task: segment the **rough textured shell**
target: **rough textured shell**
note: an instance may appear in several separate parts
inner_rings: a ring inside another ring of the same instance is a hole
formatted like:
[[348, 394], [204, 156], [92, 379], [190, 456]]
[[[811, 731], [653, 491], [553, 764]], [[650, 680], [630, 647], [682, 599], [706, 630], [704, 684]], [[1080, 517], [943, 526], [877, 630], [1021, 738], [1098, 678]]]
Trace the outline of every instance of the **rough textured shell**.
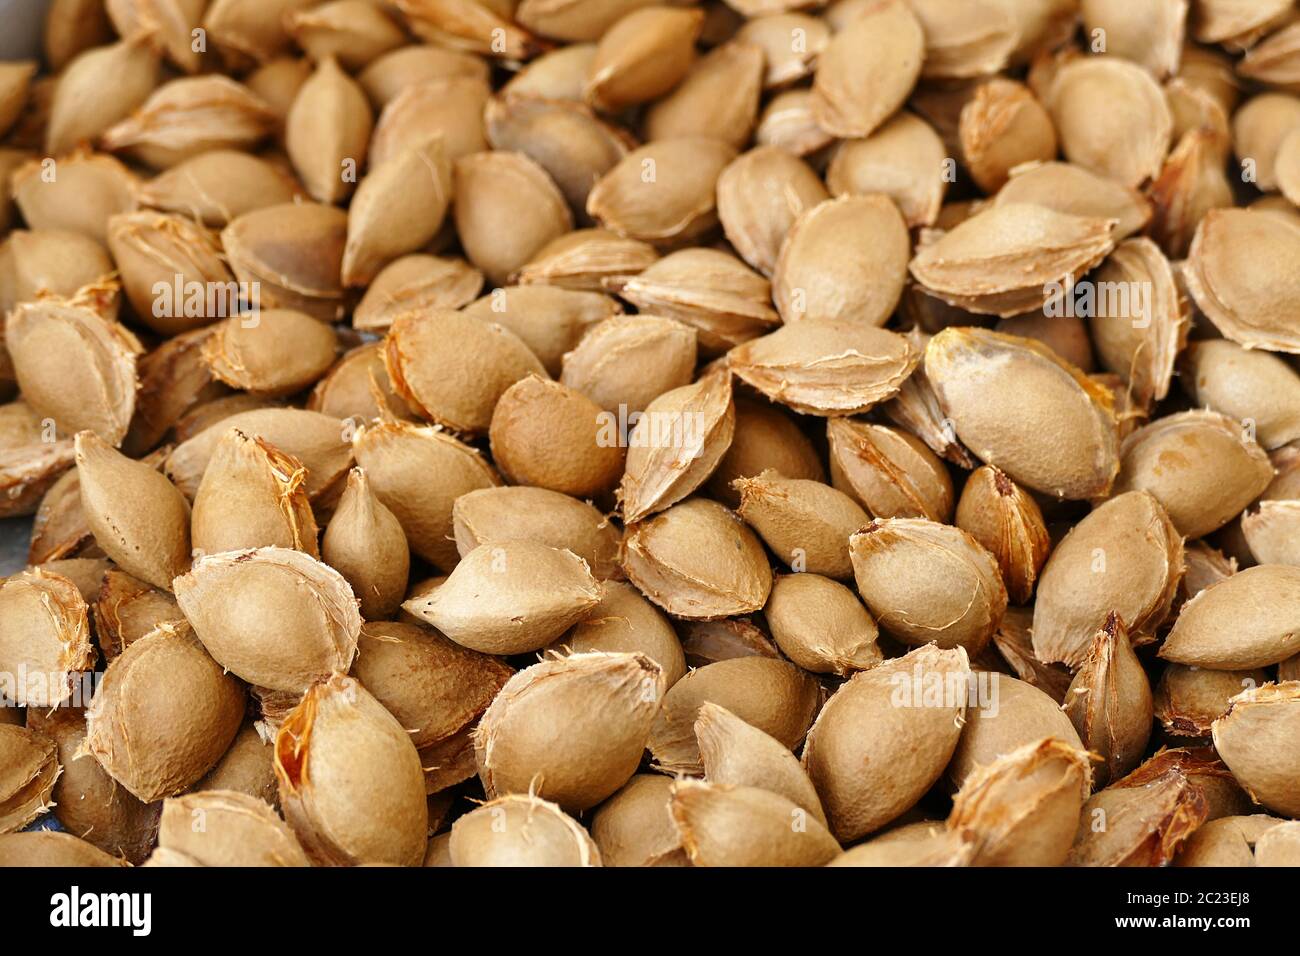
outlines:
[[667, 392], [651, 401], [629, 436], [626, 466], [619, 489], [624, 520], [629, 523], [637, 522], [682, 500], [696, 490], [714, 471], [731, 444], [735, 426], [735, 413], [730, 376], [726, 374], [703, 375], [696, 383]]
[[1067, 859], [1080, 821], [1080, 812], [1090, 790], [1089, 754], [1053, 738], [1028, 744], [974, 772], [955, 798], [948, 826], [953, 830], [969, 829], [979, 836], [981, 846], [971, 864], [979, 866], [1059, 866]]
[[671, 811], [688, 858], [694, 866], [817, 866], [827, 863], [841, 852], [839, 845], [820, 821], [807, 818], [809, 812], [777, 793], [748, 786], [733, 787], [681, 779], [673, 788]]
[[1103, 628], [1111, 611], [1118, 613], [1132, 634], [1153, 634], [1169, 615], [1184, 568], [1182, 541], [1162, 505], [1152, 496], [1141, 491], [1115, 496], [1077, 523], [1058, 544], [1043, 569], [1034, 610], [1033, 637], [1034, 652], [1045, 662], [1064, 662], [1076, 668], [1084, 663], [1094, 635]]
[[337, 674], [324, 683], [314, 684], [285, 720], [275, 739], [275, 765], [285, 817], [310, 857], [326, 866], [374, 863], [415, 866], [423, 861], [427, 840], [428, 810], [420, 757], [400, 723], [354, 680]]
[[62, 432], [91, 430], [113, 446], [120, 444], [127, 431], [135, 407], [137, 354], [143, 350], [131, 332], [76, 300], [49, 299], [19, 304], [8, 316], [4, 338], [23, 397], [40, 416], [54, 419]]
[[673, 779], [659, 774], [636, 774], [622, 788], [597, 809], [591, 820], [591, 833], [605, 866], [659, 866], [688, 865], [680, 844], [680, 837], [670, 813], [671, 792], [674, 785]]
[[110, 664], [87, 712], [86, 748], [113, 778], [140, 800], [149, 802], [187, 790], [215, 765], [239, 730], [245, 710], [245, 695], [240, 685], [219, 666], [190, 634], [160, 630], [133, 643]]
[[317, 528], [305, 488], [306, 472], [302, 464], [264, 441], [231, 428], [216, 447], [195, 496], [191, 525], [192, 545], [200, 552], [211, 553], [269, 546], [296, 549], [318, 558]]
[[582, 653], [548, 659], [519, 672], [505, 685], [484, 714], [473, 736], [479, 773], [489, 799], [509, 793], [532, 793], [575, 812], [600, 804], [629, 780], [640, 762], [664, 689], [662, 668], [641, 654]]
[[727, 358], [731, 369], [740, 378], [772, 399], [803, 413], [828, 417], [862, 412], [894, 396], [916, 366], [921, 356], [904, 336], [850, 319], [809, 319], [794, 323], [733, 349]]
[[753, 787], [773, 792], [813, 815], [823, 826], [827, 822], [815, 789], [799, 761], [789, 749], [769, 735], [748, 724], [721, 706], [707, 702], [700, 707], [695, 729], [707, 782], [732, 787]]
[[1087, 498], [1107, 493], [1119, 469], [1119, 444], [1111, 394], [1035, 341], [973, 328], [948, 328], [932, 339], [926, 349], [925, 373], [960, 440], [987, 463], [998, 466], [1015, 481], [1034, 490], [1064, 498]]
[[[944, 173], [947, 156], [943, 142], [929, 124], [909, 112], [901, 112], [865, 139], [846, 140], [836, 149], [826, 174], [827, 187], [834, 196], [882, 194], [892, 200], [902, 214], [908, 227], [932, 226], [937, 219], [947, 186]], [[911, 249], [905, 249], [902, 256], [905, 260]]]
[[969, 702], [960, 740], [947, 769], [947, 776], [956, 788], [961, 789], [976, 770], [989, 765], [1022, 747], [1049, 737], [1077, 750], [1085, 749], [1074, 726], [1055, 700], [1042, 690], [1026, 682], [1004, 674], [988, 672], [986, 678], [992, 682], [987, 699]]
[[5, 724], [0, 726], [0, 755], [3, 759], [3, 770], [0, 774], [0, 833], [7, 833], [24, 828], [51, 806], [50, 796], [61, 771], [56, 742], [45, 734], [29, 728]]
[[951, 479], [942, 461], [919, 439], [908, 432], [850, 418], [830, 418], [827, 424], [831, 483], [854, 498], [874, 517], [922, 517], [942, 523], [952, 517], [953, 491]]
[[760, 542], [735, 514], [714, 501], [697, 498], [678, 504], [657, 515], [626, 527], [623, 566], [629, 578], [649, 599], [676, 617], [708, 620], [758, 611], [766, 602], [772, 581], [770, 564]]
[[398, 609], [407, 588], [410, 557], [407, 539], [396, 516], [377, 499], [363, 470], [358, 468], [350, 472], [347, 484], [322, 539], [321, 558], [347, 579], [360, 603], [361, 615], [368, 620], [377, 620], [389, 617]]
[[1007, 607], [1007, 594], [994, 557], [962, 529], [921, 519], [881, 519], [873, 521], [849, 538], [849, 545], [857, 589], [882, 630], [906, 644], [921, 645], [936, 642], [941, 648], [964, 647], [971, 656], [978, 654], [989, 642]]
[[582, 617], [599, 602], [600, 590], [585, 561], [570, 551], [553, 548], [530, 541], [514, 540], [481, 545], [466, 555], [442, 584], [407, 601], [402, 607], [463, 646], [486, 653], [514, 654], [537, 650], [548, 645]]
[[869, 326], [883, 326], [897, 305], [906, 281], [910, 244], [906, 223], [894, 202], [885, 195], [850, 195], [821, 203], [804, 212], [789, 226], [773, 271], [773, 299], [785, 323], [807, 319], [836, 320]]
[[1088, 655], [1067, 692], [1064, 708], [1088, 749], [1102, 758], [1094, 776], [1098, 787], [1119, 778], [1135, 768], [1142, 760], [1152, 729], [1153, 709], [1151, 688], [1142, 665], [1133, 651], [1128, 632], [1119, 616], [1112, 612], [1093, 640]]
[[444, 571], [451, 571], [460, 559], [453, 536], [453, 504], [462, 494], [498, 485], [501, 481], [476, 450], [440, 430], [398, 422], [382, 423], [359, 430], [352, 441], [358, 463], [366, 472], [376, 497], [398, 518], [413, 553]]
[[1048, 207], [1025, 203], [997, 203], [981, 209], [951, 230], [922, 244], [910, 262], [911, 275], [927, 293], [968, 311], [1007, 317], [1042, 307], [1057, 286], [1072, 276], [1078, 277], [1100, 263], [1114, 247], [1116, 220], [1058, 212]]
[[1039, 506], [1030, 495], [993, 466], [982, 466], [969, 476], [957, 506], [954, 523], [970, 534], [996, 558], [1012, 602], [1026, 604], [1032, 597], [1034, 586], [1051, 549], [1051, 541]]
[[1260, 565], [1240, 572], [1207, 587], [1184, 605], [1160, 652], [1161, 657], [1172, 662], [1219, 670], [1240, 670], [1280, 663], [1300, 651], [1300, 623], [1296, 619], [1296, 598], [1300, 591], [1300, 567], [1285, 565]]
[[1273, 468], [1266, 453], [1255, 441], [1248, 427], [1216, 412], [1194, 410], [1165, 416], [1131, 433], [1120, 446], [1121, 468], [1112, 492], [1118, 495], [1131, 490], [1146, 490], [1161, 502], [1178, 531], [1191, 540], [1221, 528], [1264, 491], [1272, 479]]
[[94, 666], [95, 654], [90, 638], [86, 604], [74, 583], [66, 577], [35, 568], [12, 575], [0, 583], [0, 669], [7, 677], [4, 696], [16, 706], [53, 707], [64, 702], [72, 693], [77, 674]]
[[567, 652], [641, 654], [660, 666], [662, 671], [664, 690], [668, 689], [686, 674], [686, 664], [681, 643], [667, 618], [630, 585], [620, 581], [604, 581], [601, 586], [601, 600], [590, 612], [557, 642], [556, 648]]
[[567, 548], [586, 561], [595, 577], [602, 581], [622, 574], [618, 564], [620, 530], [593, 505], [548, 489], [523, 486], [500, 486], [469, 491], [457, 497], [452, 508], [452, 523], [457, 550], [462, 558], [480, 545], [516, 540], [529, 540], [555, 548]]
[[181, 492], [151, 465], [126, 458], [93, 433], [88, 431], [77, 434], [76, 447], [82, 508], [96, 541], [108, 556], [129, 573], [165, 590], [171, 590], [173, 579], [188, 569], [190, 557], [190, 507]]
[[704, 771], [694, 727], [701, 705], [714, 702], [792, 750], [803, 740], [821, 702], [821, 690], [813, 678], [788, 662], [765, 657], [748, 656], [717, 661], [692, 671], [676, 683], [665, 696], [649, 738], [649, 748], [659, 769], [671, 773], [699, 774]]
[[247, 435], [261, 439], [301, 462], [307, 470], [305, 485], [309, 497], [315, 502], [328, 494], [352, 464], [352, 455], [346, 436], [344, 421], [322, 413], [291, 408], [263, 408], [238, 413], [220, 419], [175, 447], [165, 459], [164, 471], [186, 496], [193, 499], [217, 445], [231, 428], [236, 428]]
[[853, 676], [832, 695], [809, 731], [802, 761], [819, 793], [834, 834], [845, 843], [877, 830], [912, 807], [941, 776], [958, 742], [966, 706], [970, 670], [964, 649], [942, 650], [932, 644]]
[[802, 479], [788, 479], [778, 473], [766, 471], [756, 477], [738, 479], [735, 484], [740, 494], [738, 513], [745, 522], [755, 529], [775, 554], [794, 569], [838, 579], [849, 579], [853, 573], [848, 544], [850, 535], [869, 522], [868, 514], [848, 495], [824, 483]]
[[1213, 736], [1215, 747], [1236, 778], [1255, 800], [1277, 813], [1292, 818], [1300, 817], [1300, 793], [1295, 786], [1300, 770], [1300, 681], [1287, 681], [1246, 691], [1232, 699], [1228, 712], [1213, 724]]
[[812, 112], [818, 126], [836, 137], [866, 137], [900, 107], [912, 91], [926, 57], [924, 32], [910, 5], [902, 0], [886, 0], [864, 10], [835, 34], [819, 58], [812, 94]]
[[222, 666], [252, 684], [276, 690], [300, 691], [335, 672], [345, 672], [352, 662], [362, 621], [350, 587], [341, 574], [298, 550], [266, 547], [247, 551], [200, 556], [189, 573], [176, 580], [176, 598], [199, 639]]
[[790, 228], [803, 213], [829, 198], [826, 187], [814, 171], [798, 157], [783, 149], [773, 146], [759, 146], [743, 154], [727, 165], [718, 178], [716, 196], [718, 215], [728, 240], [748, 263], [764, 275], [770, 276], [775, 268], [782, 243]]
[[553, 803], [528, 795], [512, 794], [489, 802], [459, 818], [452, 826], [449, 851], [453, 865], [459, 867], [588, 867], [601, 865], [601, 854], [585, 828]]
[[407, 313], [395, 319], [387, 337], [384, 361], [395, 391], [430, 421], [467, 433], [483, 433], [489, 428], [494, 407], [503, 393], [513, 384], [529, 374], [546, 374], [539, 361], [518, 337], [501, 326], [456, 312]]
[[162, 849], [184, 854], [202, 866], [309, 866], [310, 862], [293, 833], [268, 803], [243, 793], [223, 790], [207, 790], [164, 800], [157, 842]]

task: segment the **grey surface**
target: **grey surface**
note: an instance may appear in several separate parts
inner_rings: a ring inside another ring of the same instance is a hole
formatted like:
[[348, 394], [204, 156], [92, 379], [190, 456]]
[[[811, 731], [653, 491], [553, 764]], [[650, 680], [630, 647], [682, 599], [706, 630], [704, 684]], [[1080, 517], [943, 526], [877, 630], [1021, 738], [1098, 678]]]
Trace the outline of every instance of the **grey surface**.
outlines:
[[32, 521], [31, 517], [0, 519], [0, 576], [8, 576], [25, 568]]

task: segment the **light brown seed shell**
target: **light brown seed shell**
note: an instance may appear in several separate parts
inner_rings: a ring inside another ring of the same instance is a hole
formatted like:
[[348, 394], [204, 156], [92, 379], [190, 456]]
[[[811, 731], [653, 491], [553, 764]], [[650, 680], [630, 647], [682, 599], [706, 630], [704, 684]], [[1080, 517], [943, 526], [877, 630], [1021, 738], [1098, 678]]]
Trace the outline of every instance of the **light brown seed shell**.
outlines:
[[841, 853], [839, 845], [820, 821], [782, 795], [746, 785], [734, 787], [682, 779], [674, 785], [671, 808], [687, 856], [694, 866], [817, 866], [827, 863]]
[[1180, 293], [1170, 264], [1158, 247], [1147, 238], [1139, 238], [1122, 241], [1094, 275], [1095, 288], [1119, 290], [1117, 298], [1096, 302], [1096, 315], [1089, 315], [1088, 330], [1102, 366], [1117, 374], [1127, 383], [1132, 400], [1140, 407], [1145, 408], [1167, 396], [1176, 359], [1186, 340], [1189, 324], [1186, 300]]
[[508, 286], [494, 290], [465, 307], [464, 312], [500, 324], [517, 335], [534, 353], [550, 375], [560, 378], [564, 355], [577, 347], [587, 331], [596, 324], [622, 311], [620, 305], [612, 297], [596, 293], [545, 286]]
[[[978, 769], [986, 768], [1020, 748], [1033, 744], [1045, 738], [1051, 738], [1073, 749], [1086, 750], [1073, 725], [1054, 699], [1037, 686], [1004, 674], [988, 672], [979, 675], [979, 679], [991, 681], [986, 697], [969, 702], [960, 740], [947, 769], [948, 779], [960, 791]], [[1073, 837], [1073, 823], [1069, 831]]]
[[1134, 63], [1115, 57], [1080, 57], [1059, 67], [1044, 101], [1056, 126], [1063, 153], [1071, 161], [1115, 179], [1127, 186], [1136, 187], [1157, 174], [1170, 146], [1172, 120], [1164, 93], [1149, 73]]
[[423, 750], [471, 729], [514, 672], [500, 660], [463, 648], [431, 628], [398, 622], [369, 622], [363, 625], [352, 675], [406, 728], [416, 749]]
[[957, 831], [970, 829], [981, 842], [972, 866], [1060, 866], [1067, 859], [1080, 821], [1080, 812], [1090, 790], [1089, 754], [1055, 738], [1028, 744], [973, 772], [955, 799], [947, 827]]
[[805, 319], [732, 349], [727, 359], [731, 369], [740, 378], [770, 398], [803, 413], [828, 417], [862, 412], [894, 396], [920, 360], [920, 353], [901, 335], [848, 319]]
[[766, 657], [747, 656], [718, 661], [693, 670], [671, 687], [665, 696], [649, 737], [649, 748], [658, 768], [669, 773], [697, 775], [703, 773], [703, 764], [694, 727], [702, 704], [715, 703], [792, 750], [803, 740], [821, 702], [821, 690], [813, 678], [790, 663]]
[[191, 525], [192, 546], [199, 552], [212, 553], [270, 546], [300, 550], [317, 559], [317, 528], [304, 485], [306, 474], [301, 463], [264, 441], [232, 428], [218, 443], [195, 496]]
[[868, 669], [881, 662], [883, 656], [877, 645], [878, 631], [874, 621], [853, 592], [845, 586], [827, 577], [808, 572], [777, 576], [764, 614], [774, 638], [784, 654], [801, 667], [814, 673], [831, 673], [841, 676]]
[[1181, 737], [1204, 738], [1210, 736], [1212, 723], [1226, 713], [1231, 698], [1244, 691], [1263, 685], [1270, 680], [1264, 669], [1232, 671], [1207, 669], [1195, 666], [1170, 663], [1162, 672], [1154, 697], [1154, 712], [1168, 734]]
[[766, 471], [755, 477], [736, 479], [736, 489], [740, 494], [738, 513], [745, 522], [755, 529], [775, 554], [797, 571], [805, 571], [838, 579], [849, 579], [854, 571], [849, 556], [848, 537], [870, 521], [866, 512], [846, 494], [826, 484], [805, 479], [788, 479], [778, 473]]
[[584, 94], [586, 101], [604, 112], [617, 112], [627, 107], [659, 98], [678, 84], [687, 73], [695, 57], [694, 45], [702, 26], [703, 16], [701, 11], [656, 6], [632, 11], [619, 18], [602, 33], [588, 71]]
[[337, 337], [331, 327], [303, 313], [285, 309], [266, 309], [251, 315], [232, 316], [217, 325], [211, 337], [204, 340], [203, 351], [205, 362], [217, 378], [233, 387], [269, 397], [282, 397], [302, 390], [318, 381], [335, 361], [338, 347]]
[[267, 206], [244, 213], [231, 221], [221, 233], [221, 241], [228, 261], [237, 279], [244, 283], [257, 283], [260, 308], [298, 310], [328, 322], [338, 317], [343, 295], [340, 272], [346, 238], [347, 216], [343, 211], [327, 205], [304, 202]]
[[0, 726], [0, 753], [4, 768], [0, 781], [0, 834], [23, 829], [51, 806], [50, 798], [57, 779], [61, 772], [57, 746], [52, 738], [36, 730], [6, 724]]
[[188, 630], [176, 633], [161, 629], [133, 643], [111, 662], [87, 710], [86, 748], [107, 772], [143, 803], [186, 791], [215, 765], [238, 732], [245, 710], [245, 695], [240, 684], [217, 664]]
[[1300, 816], [1300, 797], [1294, 784], [1300, 769], [1300, 749], [1297, 728], [1300, 723], [1300, 682], [1290, 681], [1247, 690], [1233, 698], [1226, 714], [1212, 724], [1215, 747], [1234, 775], [1255, 801], [1280, 814], [1293, 818]]
[[542, 649], [588, 613], [600, 600], [599, 588], [585, 561], [570, 551], [521, 540], [480, 545], [465, 556], [442, 584], [403, 603], [405, 609], [463, 646], [486, 653], [515, 654]]
[[623, 787], [596, 810], [591, 820], [591, 833], [605, 866], [679, 866], [688, 865], [680, 844], [680, 838], [670, 812], [671, 791], [674, 785], [672, 778], [657, 774], [635, 774]]
[[83, 301], [51, 298], [18, 305], [7, 317], [4, 338], [23, 397], [39, 415], [53, 419], [64, 433], [74, 433], [88, 428], [113, 446], [119, 444], [127, 432], [135, 404], [137, 355], [143, 348], [126, 328], [104, 317]]
[[462, 494], [500, 484], [500, 478], [475, 450], [440, 430], [400, 422], [382, 423], [359, 430], [352, 441], [358, 465], [364, 468], [376, 497], [398, 518], [413, 553], [447, 572], [455, 567], [460, 558], [453, 537], [453, 504]]
[[910, 5], [902, 0], [887, 0], [868, 7], [835, 33], [819, 58], [813, 86], [811, 105], [816, 124], [832, 135], [845, 138], [868, 136], [906, 101], [920, 75], [926, 57], [924, 32]]
[[1125, 775], [1139, 764], [1146, 750], [1152, 727], [1153, 709], [1151, 687], [1141, 664], [1133, 651], [1127, 628], [1116, 613], [1111, 612], [1093, 640], [1088, 655], [1067, 692], [1064, 708], [1088, 749], [1102, 759], [1095, 769], [1095, 784], [1101, 786]]
[[531, 374], [545, 375], [544, 368], [520, 338], [501, 326], [456, 312], [407, 313], [395, 319], [386, 339], [384, 362], [395, 391], [426, 419], [467, 434], [487, 432], [497, 401], [511, 385]]
[[275, 766], [285, 818], [309, 856], [318, 863], [337, 866], [370, 863], [415, 866], [423, 861], [427, 840], [428, 810], [419, 755], [401, 724], [356, 681], [338, 674], [312, 687], [285, 720], [275, 739]]
[[1032, 598], [1034, 586], [1051, 550], [1051, 543], [1041, 510], [1033, 498], [996, 467], [984, 465], [969, 476], [957, 506], [954, 523], [973, 537], [996, 558], [1012, 603], [1025, 604]]
[[151, 465], [126, 458], [93, 433], [85, 431], [76, 436], [76, 455], [83, 512], [99, 546], [124, 570], [164, 590], [172, 590], [173, 579], [187, 570], [190, 558], [190, 506], [180, 491]]
[[1300, 375], [1280, 357], [1261, 350], [1245, 349], [1226, 339], [1211, 339], [1192, 343], [1184, 354], [1182, 383], [1198, 407], [1208, 408], [1254, 426], [1256, 439], [1263, 448], [1271, 450], [1300, 439]]
[[883, 195], [849, 196], [822, 203], [806, 211], [789, 227], [773, 271], [773, 299], [784, 321], [833, 320], [867, 326], [883, 326], [897, 305], [906, 281], [910, 244], [905, 221], [893, 201]]
[[226, 552], [199, 557], [190, 572], [176, 581], [176, 598], [199, 639], [223, 667], [252, 684], [276, 690], [298, 692], [335, 672], [345, 672], [351, 663], [362, 621], [348, 583], [338, 572], [299, 551], [274, 546], [239, 552]]
[[604, 285], [643, 312], [675, 319], [696, 328], [700, 350], [707, 356], [719, 355], [736, 345], [762, 334], [778, 324], [780, 318], [771, 305], [771, 290], [768, 281], [752, 271], [727, 252], [714, 249], [692, 248], [674, 252], [634, 275], [607, 279]]
[[347, 483], [321, 542], [321, 559], [344, 576], [359, 601], [362, 617], [367, 620], [381, 620], [392, 616], [400, 605], [407, 589], [410, 555], [406, 537], [396, 516], [377, 499], [362, 468], [354, 468], [349, 474]]
[[1295, 353], [1300, 352], [1300, 336], [1295, 333], [1296, 276], [1300, 274], [1300, 224], [1286, 218], [1243, 209], [1211, 210], [1200, 222], [1182, 275], [1196, 304], [1224, 336], [1248, 348], [1258, 348]]
[[625, 538], [623, 567], [630, 580], [652, 601], [674, 616], [690, 619], [714, 619], [753, 612], [765, 605], [772, 582], [771, 567], [758, 539], [735, 514], [716, 502], [694, 497], [646, 520], [628, 525]]
[[994, 558], [972, 536], [958, 528], [924, 519], [875, 519], [849, 538], [849, 547], [858, 591], [882, 630], [906, 644], [924, 645], [934, 641], [941, 648], [963, 647], [972, 656], [981, 652], [993, 635], [1007, 607], [1007, 593]]
[[801, 759], [821, 798], [835, 836], [848, 843], [880, 828], [912, 807], [940, 777], [959, 740], [970, 672], [964, 649], [944, 650], [928, 645], [853, 676], [832, 695], [809, 732]]
[[[635, 523], [682, 500], [696, 490], [714, 471], [731, 444], [735, 426], [735, 413], [730, 376], [725, 374], [703, 375], [695, 384], [671, 390], [651, 401], [627, 438], [627, 461], [619, 491], [625, 523]], [[601, 434], [608, 432], [612, 423], [606, 421]]]
[[704, 137], [682, 137], [653, 142], [631, 151], [595, 183], [588, 196], [586, 212], [607, 228], [620, 234], [650, 242], [679, 243], [699, 237], [717, 225], [715, 186], [722, 171], [736, 156], [736, 149], [720, 140]]
[[469, 259], [493, 284], [502, 285], [548, 243], [572, 229], [572, 215], [562, 194], [543, 168], [523, 153], [492, 151], [471, 154], [456, 159], [453, 172], [455, 196], [454, 214], [457, 233]]
[[163, 803], [158, 839], [159, 849], [183, 854], [203, 866], [309, 866], [310, 862], [292, 831], [266, 802], [242, 793], [223, 790], [210, 790], [166, 799]]
[[606, 412], [584, 395], [568, 386], [533, 374], [519, 380], [502, 393], [492, 413], [489, 435], [494, 462], [507, 480], [515, 484], [542, 487], [578, 498], [594, 498], [612, 490], [622, 476], [625, 452], [615, 428], [609, 427]]
[[96, 759], [85, 750], [86, 714], [82, 708], [65, 706], [49, 710], [32, 709], [28, 716], [28, 727], [53, 739], [58, 747], [58, 762], [62, 768], [51, 794], [54, 804], [54, 816], [65, 830], [112, 855], [122, 857], [136, 864], [143, 862], [155, 842], [160, 807], [141, 802], [105, 772]]
[[[397, 317], [406, 312], [441, 311], [459, 309], [473, 302], [482, 288], [483, 275], [463, 260], [418, 254], [397, 257], [374, 276], [353, 313], [352, 322], [354, 329], [377, 332], [385, 332]], [[520, 334], [503, 314], [501, 324]], [[527, 344], [536, 351], [536, 345], [521, 334]]]
[[554, 804], [530, 795], [512, 794], [484, 804], [458, 819], [452, 826], [449, 850], [452, 864], [458, 867], [588, 867], [601, 865], [601, 854], [585, 828]]
[[459, 555], [463, 557], [480, 545], [523, 539], [558, 548], [568, 548], [587, 562], [598, 581], [622, 575], [617, 562], [620, 530], [591, 504], [547, 489], [524, 486], [497, 486], [468, 491], [456, 498], [452, 508], [453, 533]]
[[1219, 670], [1240, 670], [1262, 667], [1282, 662], [1300, 650], [1300, 629], [1295, 620], [1295, 603], [1292, 599], [1300, 585], [1300, 568], [1288, 565], [1260, 565], [1240, 572], [1207, 587], [1184, 605], [1160, 652], [1161, 658], [1177, 663]]
[[451, 169], [439, 140], [431, 140], [400, 153], [362, 178], [349, 207], [348, 234], [342, 261], [342, 281], [346, 286], [368, 285], [383, 267], [403, 254], [415, 252], [435, 237], [442, 226], [451, 200]]
[[697, 355], [696, 334], [691, 327], [671, 319], [648, 315], [610, 317], [591, 328], [570, 351], [563, 355], [561, 382], [586, 395], [602, 408], [623, 420], [630, 420], [631, 413], [644, 411], [655, 398], [673, 389], [689, 385], [693, 381]]
[[983, 208], [948, 232], [920, 245], [910, 264], [911, 275], [927, 294], [968, 311], [1005, 317], [1041, 308], [1058, 287], [1068, 288], [1070, 276], [1078, 277], [1100, 263], [1114, 247], [1116, 220], [1062, 213], [1050, 208], [1026, 203], [996, 203]]
[[640, 654], [586, 653], [548, 659], [519, 672], [502, 689], [485, 712], [475, 732], [475, 750], [480, 776], [489, 799], [508, 793], [534, 794], [573, 811], [585, 810], [605, 800], [629, 780], [639, 763], [664, 690], [662, 669], [650, 659]]
[[158, 81], [159, 57], [143, 37], [135, 37], [85, 51], [68, 64], [61, 76], [50, 107], [48, 128], [45, 137], [45, 149], [50, 156], [63, 154], [79, 144], [92, 140], [115, 123], [127, 116], [148, 97]]
[[164, 471], [188, 498], [194, 497], [217, 445], [230, 428], [236, 428], [250, 436], [261, 439], [300, 461], [307, 470], [305, 486], [310, 499], [318, 501], [333, 489], [351, 465], [351, 450], [346, 439], [344, 421], [320, 413], [290, 408], [266, 407], [223, 416], [174, 448], [165, 458]]
[[580, 621], [556, 642], [555, 649], [576, 653], [605, 653], [640, 654], [659, 665], [665, 692], [686, 674], [686, 665], [682, 645], [665, 615], [651, 604], [631, 585], [618, 581], [603, 581], [600, 602]]
[[1132, 635], [1154, 634], [1170, 613], [1184, 565], [1181, 537], [1161, 504], [1150, 493], [1134, 492], [1115, 496], [1083, 519], [1058, 543], [1043, 569], [1034, 610], [1033, 644], [1036, 655], [1045, 662], [1063, 662], [1075, 668], [1084, 664], [1094, 635], [1103, 628], [1110, 612], [1117, 612]]
[[326, 57], [298, 91], [285, 121], [285, 141], [287, 153], [311, 197], [322, 203], [335, 203], [351, 194], [359, 170], [364, 164], [373, 126], [371, 108], [360, 85], [343, 71], [333, 57]]
[[1217, 412], [1193, 410], [1165, 416], [1131, 433], [1121, 446], [1121, 468], [1112, 492], [1117, 495], [1132, 490], [1146, 490], [1163, 504], [1176, 528], [1187, 538], [1198, 538], [1222, 527], [1265, 490], [1272, 478], [1273, 469], [1266, 453], [1255, 441], [1249, 428]]
[[782, 243], [790, 228], [803, 213], [829, 198], [825, 185], [807, 164], [786, 150], [773, 146], [759, 146], [740, 155], [725, 167], [717, 179], [716, 199], [718, 215], [728, 240], [748, 263], [764, 275], [770, 276], [775, 268]]
[[[926, 349], [925, 371], [946, 417], [951, 421], [957, 436], [987, 463], [1003, 469], [1011, 479], [1034, 490], [1064, 498], [1087, 498], [1108, 492], [1119, 469], [1119, 444], [1111, 394], [1086, 378], [1081, 372], [1035, 341], [974, 328], [948, 328], [932, 339]], [[1058, 443], [1062, 435], [1071, 435], [1068, 450]]]
[[881, 194], [891, 199], [902, 214], [908, 227], [934, 225], [939, 213], [948, 180], [945, 176], [946, 153], [942, 140], [927, 123], [910, 112], [900, 112], [866, 138], [845, 140], [836, 150], [826, 173], [827, 187], [834, 196]]
[[168, 168], [212, 149], [246, 149], [254, 146], [276, 127], [276, 117], [268, 104], [241, 83], [221, 75], [176, 78], [161, 85], [129, 116], [104, 130], [99, 140], [102, 148], [127, 154], [155, 168]]
[[6, 676], [2, 696], [17, 706], [56, 707], [72, 695], [79, 672], [90, 670], [96, 658], [90, 640], [86, 603], [73, 582], [60, 574], [45, 572], [38, 568], [11, 575], [0, 586], [0, 668]]

